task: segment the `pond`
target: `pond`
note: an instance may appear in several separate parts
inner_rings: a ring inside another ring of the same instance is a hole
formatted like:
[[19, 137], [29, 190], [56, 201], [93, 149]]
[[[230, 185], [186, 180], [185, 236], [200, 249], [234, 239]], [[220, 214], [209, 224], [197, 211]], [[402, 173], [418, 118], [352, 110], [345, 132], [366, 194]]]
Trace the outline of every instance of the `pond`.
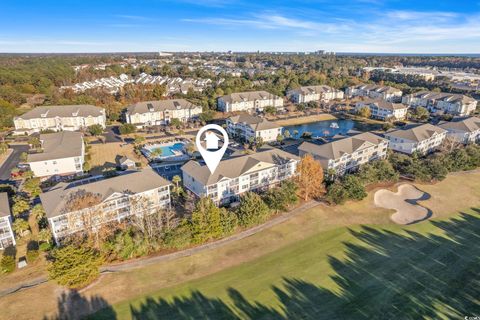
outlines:
[[[336, 119], [334, 120], [327, 120], [304, 124], [287, 126], [284, 127], [284, 133], [286, 129], [289, 131], [292, 137], [296, 138], [301, 137], [304, 132], [308, 132], [312, 134], [312, 137], [331, 137], [339, 134], [341, 135], [345, 135], [351, 130], [361, 131], [362, 132], [381, 129], [381, 125], [375, 124], [371, 124], [348, 119]], [[298, 136], [294, 136], [294, 132], [296, 129], [298, 132]]]

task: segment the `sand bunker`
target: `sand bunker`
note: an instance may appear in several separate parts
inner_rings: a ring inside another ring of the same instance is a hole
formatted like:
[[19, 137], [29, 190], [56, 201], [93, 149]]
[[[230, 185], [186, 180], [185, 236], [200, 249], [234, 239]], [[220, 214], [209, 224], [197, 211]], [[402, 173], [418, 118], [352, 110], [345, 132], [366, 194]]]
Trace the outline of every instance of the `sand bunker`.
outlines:
[[376, 192], [374, 196], [374, 202], [377, 207], [382, 207], [388, 209], [393, 209], [397, 211], [390, 217], [396, 224], [410, 224], [427, 219], [431, 216], [431, 212], [427, 209], [417, 204], [417, 200], [424, 200], [430, 198], [429, 194], [426, 193], [409, 184], [403, 184], [398, 187], [398, 191], [395, 193], [385, 189], [382, 189]]

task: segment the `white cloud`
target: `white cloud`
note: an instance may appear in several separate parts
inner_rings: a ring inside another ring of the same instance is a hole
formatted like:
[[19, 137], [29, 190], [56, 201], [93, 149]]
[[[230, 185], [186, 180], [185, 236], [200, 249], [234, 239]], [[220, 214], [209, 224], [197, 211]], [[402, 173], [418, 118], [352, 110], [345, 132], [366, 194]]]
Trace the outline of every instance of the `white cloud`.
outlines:
[[346, 31], [350, 29], [348, 25], [344, 23], [324, 23], [298, 19], [289, 18], [278, 14], [266, 12], [265, 13], [253, 15], [251, 18], [236, 19], [226, 18], [211, 18], [189, 19], [184, 19], [181, 21], [188, 22], [216, 25], [233, 26], [244, 26], [263, 29], [283, 29], [302, 30], [306, 30], [327, 33], [337, 33]]
[[439, 21], [447, 21], [447, 20], [458, 16], [458, 14], [450, 12], [422, 12], [418, 11], [400, 10], [395, 10], [386, 12], [386, 17], [390, 19], [401, 20], [407, 21], [408, 20], [421, 20], [425, 21], [424, 19]]
[[139, 20], [143, 21], [148, 20], [152, 20], [152, 18], [144, 16], [135, 15], [131, 15], [117, 14], [119, 15], [115, 15], [115, 17], [124, 19], [133, 20]]
[[[386, 52], [475, 52], [480, 50], [480, 13], [473, 13], [468, 15], [451, 12], [423, 11], [410, 11], [394, 10], [392, 11], [376, 11], [360, 17], [348, 19], [335, 18], [330, 21], [318, 21], [289, 17], [277, 13], [265, 12], [235, 19], [218, 17], [197, 19], [184, 19], [184, 21], [232, 27], [247, 27], [270, 30], [274, 36], [277, 29], [292, 33], [284, 45], [284, 49], [294, 40], [310, 37], [313, 40], [328, 44], [323, 48], [330, 48], [334, 46], [343, 50], [349, 48], [365, 48], [359, 51], [369, 51], [373, 49], [381, 49]], [[296, 45], [297, 50], [306, 50], [301, 46]], [[285, 33], [280, 36], [287, 37]], [[303, 45], [311, 43], [307, 41]]]

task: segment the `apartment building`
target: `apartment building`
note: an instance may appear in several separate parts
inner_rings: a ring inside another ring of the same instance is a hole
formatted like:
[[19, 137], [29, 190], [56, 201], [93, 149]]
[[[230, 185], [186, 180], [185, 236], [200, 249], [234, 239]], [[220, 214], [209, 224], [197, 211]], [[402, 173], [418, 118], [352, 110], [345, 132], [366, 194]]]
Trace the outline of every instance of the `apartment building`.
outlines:
[[438, 126], [443, 129], [447, 130], [447, 137], [457, 142], [465, 144], [474, 143], [480, 143], [480, 117], [455, 117], [451, 121], [440, 123]]
[[0, 194], [0, 251], [10, 246], [15, 246], [16, 244], [14, 234], [12, 228], [12, 221], [10, 208], [9, 204], [8, 195], [5, 191]]
[[391, 102], [400, 102], [402, 98], [402, 91], [398, 89], [388, 86], [383, 86], [372, 84], [361, 84], [354, 86], [348, 87], [346, 90], [346, 96], [351, 98], [354, 97], [368, 97], [374, 99], [382, 99]]
[[409, 125], [402, 129], [394, 130], [386, 133], [385, 136], [389, 141], [389, 148], [395, 151], [410, 154], [417, 152], [422, 154], [426, 154], [435, 151], [442, 144], [446, 137], [447, 130], [430, 124], [422, 124], [418, 125]]
[[82, 133], [78, 132], [61, 131], [59, 132], [40, 135], [41, 148], [41, 152], [28, 155], [27, 161], [33, 173], [36, 177], [45, 178], [52, 176], [66, 176], [75, 175], [83, 173], [83, 168], [85, 153], [85, 148]]
[[326, 173], [332, 172], [336, 175], [342, 175], [348, 172], [357, 170], [360, 165], [373, 161], [386, 158], [388, 146], [388, 140], [369, 132], [366, 132], [350, 137], [341, 138], [332, 142], [321, 145], [308, 142], [303, 142], [299, 147], [299, 153], [302, 157], [307, 154], [311, 154], [315, 160], [319, 161]]
[[343, 91], [324, 85], [318, 85], [316, 86], [304, 86], [297, 89], [294, 89], [287, 92], [287, 95], [292, 102], [297, 103], [307, 103], [312, 101], [317, 102], [327, 102], [336, 99], [343, 99], [344, 95]]
[[183, 122], [185, 122], [197, 119], [202, 112], [202, 107], [193, 104], [184, 99], [175, 99], [171, 100], [147, 101], [137, 103], [128, 107], [125, 114], [125, 118], [126, 122], [134, 125], [140, 128], [147, 126], [160, 125], [165, 125], [170, 123], [172, 119], [176, 118]]
[[407, 115], [408, 108], [406, 105], [399, 103], [395, 103], [380, 99], [372, 99], [368, 98], [363, 101], [356, 102], [355, 108], [357, 112], [364, 107], [368, 107], [371, 112], [371, 117], [385, 121], [390, 119], [395, 120], [404, 120]]
[[467, 96], [459, 94], [442, 93], [427, 91], [424, 91], [408, 95], [407, 95], [402, 98], [402, 103], [403, 103], [412, 107], [419, 107], [419, 106], [427, 108], [431, 112], [441, 111], [445, 113], [460, 116], [466, 116], [475, 112], [477, 105], [477, 100]]
[[105, 109], [90, 105], [61, 105], [59, 106], [43, 106], [37, 107], [20, 116], [14, 118], [15, 134], [19, 135], [36, 133], [43, 130], [64, 131], [77, 131], [85, 129], [92, 125], [98, 124], [105, 128], [106, 126], [106, 120]]
[[241, 115], [231, 117], [226, 120], [227, 126], [227, 132], [233, 137], [238, 138], [244, 141], [249, 141], [251, 138], [256, 139], [261, 138], [265, 142], [271, 142], [276, 141], [278, 135], [282, 133], [282, 127], [263, 118], [255, 116], [243, 114]]
[[218, 98], [217, 102], [219, 110], [225, 112], [246, 111], [255, 112], [261, 112], [267, 107], [273, 107], [277, 109], [283, 109], [284, 105], [283, 98], [277, 96], [265, 91], [254, 91], [250, 92], [231, 93], [233, 94], [223, 96]]
[[183, 181], [185, 187], [199, 197], [207, 196], [213, 199], [217, 204], [226, 204], [238, 200], [240, 195], [246, 192], [266, 189], [284, 180], [294, 176], [299, 157], [275, 148], [264, 151], [228, 159], [221, 161], [212, 175], [205, 164], [201, 164], [195, 161], [189, 161], [182, 167]]
[[[41, 194], [40, 198], [55, 240], [58, 244], [64, 238], [75, 233], [84, 231], [96, 232], [103, 224], [118, 222], [133, 216], [139, 216], [170, 208], [170, 187], [171, 183], [161, 177], [151, 169], [145, 169], [141, 171], [130, 171], [118, 176], [102, 180], [95, 179], [70, 183], [60, 183], [48, 191]], [[83, 198], [88, 200], [78, 201]]]

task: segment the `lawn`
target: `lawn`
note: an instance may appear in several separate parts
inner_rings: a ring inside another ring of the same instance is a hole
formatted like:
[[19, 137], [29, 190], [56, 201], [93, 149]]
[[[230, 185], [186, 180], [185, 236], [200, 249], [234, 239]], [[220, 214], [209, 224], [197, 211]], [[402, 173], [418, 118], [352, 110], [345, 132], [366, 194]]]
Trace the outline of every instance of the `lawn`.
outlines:
[[[145, 268], [119, 277], [105, 279], [121, 297], [128, 287], [128, 296], [138, 296], [114, 304], [93, 318], [104, 318], [115, 313], [119, 319], [139, 318], [195, 318], [205, 314], [215, 318], [280, 318], [371, 318], [384, 316], [388, 318], [451, 317], [479, 313], [478, 284], [480, 213], [477, 209], [480, 205], [480, 173], [450, 175], [446, 181], [433, 185], [417, 185], [423, 190], [431, 194], [431, 198], [421, 203], [433, 210], [435, 220], [404, 227], [392, 224], [388, 218], [391, 212], [372, 206], [372, 193], [363, 201], [332, 208], [318, 206], [284, 224], [215, 252], [164, 264]], [[165, 287], [147, 295], [143, 294], [156, 285]], [[99, 296], [109, 296], [105, 290], [93, 290]], [[250, 262], [236, 265], [232, 260], [247, 261], [249, 256]], [[172, 285], [183, 280], [187, 280], [181, 285]], [[201, 273], [209, 275], [198, 278]]]
[[[472, 209], [480, 207], [480, 172], [450, 176], [442, 182], [432, 185], [416, 185], [421, 189], [431, 194], [431, 198], [421, 203], [434, 211], [435, 220], [403, 227], [392, 224], [389, 218], [391, 211], [373, 206], [373, 192], [364, 200], [334, 207], [320, 205], [292, 218], [288, 221], [236, 242], [179, 259], [154, 264], [123, 272], [103, 275], [94, 285], [82, 291], [68, 310], [96, 310], [100, 306], [111, 305], [95, 318], [111, 318], [114, 312], [119, 319], [128, 319], [132, 317], [130, 305], [148, 320], [148, 312], [160, 312], [167, 319], [182, 318], [177, 312], [185, 312], [183, 318], [196, 318], [201, 312], [229, 318], [236, 315], [245, 318], [280, 318], [279, 312], [289, 312], [289, 318], [328, 318], [332, 312], [341, 312], [335, 316], [365, 318], [373, 312], [404, 312], [407, 316], [403, 317], [396, 313], [397, 318], [419, 318], [412, 310], [418, 303], [418, 312], [436, 318], [427, 308], [446, 308], [449, 302], [453, 312], [466, 311], [470, 286], [478, 283], [478, 273], [471, 275], [472, 262], [478, 263], [479, 214]], [[1, 298], [0, 307], [4, 318], [33, 319], [53, 315], [60, 306], [65, 309], [64, 290], [51, 282]], [[282, 292], [273, 289], [275, 285], [287, 295], [295, 291], [293, 298], [285, 299]], [[301, 314], [297, 307], [312, 313]], [[447, 236], [439, 238], [428, 233]], [[251, 305], [256, 300], [262, 305]], [[470, 214], [463, 217], [461, 211]], [[24, 301], [30, 301], [26, 309]], [[408, 237], [407, 232], [416, 232]], [[448, 291], [447, 284], [454, 292]]]
[[275, 123], [281, 126], [285, 126], [302, 124], [328, 120], [334, 120], [337, 118], [336, 117], [330, 114], [325, 113], [323, 114], [307, 116], [301, 116], [297, 118], [286, 119], [282, 120], [274, 120]]
[[145, 319], [242, 318], [298, 318], [321, 319], [348, 318], [364, 319], [383, 318], [417, 318], [460, 317], [477, 314], [480, 310], [478, 295], [480, 244], [478, 235], [480, 231], [480, 210], [473, 209], [447, 220], [429, 222], [408, 227], [389, 226], [358, 226], [351, 228], [336, 228], [295, 243], [251, 262], [196, 280], [177, 286], [163, 289], [149, 295], [114, 305], [95, 315], [97, 319], [110, 318], [114, 313], [118, 319], [140, 318]]
[[142, 162], [145, 166], [149, 162], [142, 156], [137, 156], [134, 151], [132, 144], [126, 144], [119, 142], [117, 143], [95, 144], [90, 144], [91, 165], [92, 169], [91, 171], [95, 174], [100, 174], [104, 168], [115, 168], [116, 164], [115, 160], [117, 156], [126, 156], [133, 160], [137, 162]]

